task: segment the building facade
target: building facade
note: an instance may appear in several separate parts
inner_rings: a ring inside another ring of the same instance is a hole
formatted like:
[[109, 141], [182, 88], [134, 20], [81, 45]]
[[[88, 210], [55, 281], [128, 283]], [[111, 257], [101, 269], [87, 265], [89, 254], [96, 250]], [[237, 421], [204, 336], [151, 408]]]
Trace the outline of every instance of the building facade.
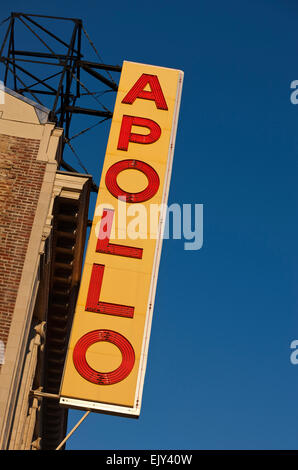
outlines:
[[65, 435], [67, 423], [67, 410], [59, 407], [58, 396], [71, 323], [80, 280], [87, 224], [91, 176], [59, 171], [63, 145], [63, 131], [52, 122], [49, 110], [6, 88], [0, 109], [0, 448], [4, 450], [55, 449]]

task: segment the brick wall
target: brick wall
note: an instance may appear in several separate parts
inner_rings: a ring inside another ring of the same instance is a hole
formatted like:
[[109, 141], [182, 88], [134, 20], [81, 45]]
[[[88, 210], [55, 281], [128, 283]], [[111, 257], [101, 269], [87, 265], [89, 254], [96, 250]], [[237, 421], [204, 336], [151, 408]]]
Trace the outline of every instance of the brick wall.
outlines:
[[8, 337], [17, 294], [28, 244], [45, 170], [46, 163], [36, 160], [39, 147], [39, 140], [22, 138], [0, 134], [0, 343], [6, 345]]

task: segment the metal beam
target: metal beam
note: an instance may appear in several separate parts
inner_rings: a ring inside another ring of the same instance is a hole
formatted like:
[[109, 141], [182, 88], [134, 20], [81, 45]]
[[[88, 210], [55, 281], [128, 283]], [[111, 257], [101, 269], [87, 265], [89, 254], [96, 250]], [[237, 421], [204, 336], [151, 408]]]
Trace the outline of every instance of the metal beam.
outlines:
[[[72, 37], [68, 48], [67, 55], [67, 61], [70, 57], [71, 59], [73, 54], [73, 49], [77, 32], [78, 30], [78, 24], [76, 24], [73, 30]], [[52, 108], [52, 111], [55, 112], [57, 106], [58, 100], [63, 83], [64, 75], [65, 77], [66, 68], [64, 68], [62, 73], [58, 87], [57, 92], [56, 98], [54, 104]], [[69, 79], [72, 80], [72, 77]]]
[[33, 30], [32, 29], [24, 20], [20, 15], [19, 18], [19, 19], [25, 26], [40, 42], [54, 55], [55, 55], [55, 53], [43, 39]]
[[[65, 20], [77, 22], [81, 22], [81, 19], [73, 18], [61, 17], [42, 15], [32, 14], [25, 14], [27, 15], [31, 17], [45, 18], [52, 19]], [[26, 15], [23, 13], [17, 12], [16, 12], [12, 12], [12, 16], [18, 17]]]
[[82, 60], [80, 60], [79, 63], [81, 66], [85, 66], [93, 68], [101, 69], [109, 71], [117, 72], [121, 72], [122, 68], [121, 66], [117, 65], [112, 65], [94, 62]]
[[115, 91], [119, 90], [117, 84], [108, 79], [101, 74], [95, 71], [89, 67], [85, 65], [82, 65], [83, 70], [84, 70], [88, 73], [102, 82], [108, 86]]
[[2, 53], [6, 43], [8, 36], [13, 24], [13, 18], [11, 18], [10, 22], [5, 35], [1, 48], [0, 53], [0, 58], [2, 55]]
[[[48, 95], [56, 96], [56, 92], [50, 91], [41, 90], [37, 90], [33, 89], [32, 91], [35, 93], [39, 94]], [[27, 88], [20, 88], [15, 91], [18, 91], [16, 92], [21, 94], [25, 92], [30, 92], [30, 87], [25, 87]]]
[[12, 64], [12, 65], [20, 70], [25, 74], [36, 80], [37, 80], [36, 84], [41, 83], [43, 83], [44, 86], [50, 90], [54, 92], [56, 92], [56, 90], [52, 87], [44, 82], [44, 80], [38, 80], [38, 77], [37, 77], [19, 65], [15, 63], [16, 62], [8, 58], [0, 58], [0, 62], [8, 62]]
[[[30, 18], [30, 15], [24, 14], [23, 15], [24, 17], [33, 24], [39, 28], [43, 31], [45, 32], [53, 38], [65, 46], [68, 47], [68, 44], [60, 38], [42, 26], [40, 25], [35, 21]], [[77, 53], [78, 51], [74, 49], [74, 53], [75, 51]]]
[[29, 56], [36, 57], [50, 58], [54, 59], [58, 58], [61, 59], [66, 59], [67, 56], [64, 54], [56, 54], [55, 52], [54, 56], [52, 53], [39, 52], [29, 51], [15, 50], [15, 55]]
[[30, 394], [37, 398], [51, 398], [59, 401], [60, 395], [56, 394], [48, 393], [37, 390], [32, 390], [31, 389]]
[[112, 112], [108, 111], [102, 111], [94, 109], [85, 108], [74, 106], [68, 106], [67, 105], [66, 110], [76, 114], [85, 114], [94, 116], [98, 116], [103, 117], [112, 118], [113, 114]]
[[[54, 74], [49, 76], [42, 80], [42, 79], [34, 83], [29, 86], [25, 87], [27, 88], [22, 90], [22, 91], [26, 91], [35, 86], [38, 84], [42, 84], [46, 81], [51, 79], [57, 76], [62, 72], [60, 71]], [[56, 94], [56, 91], [53, 87], [52, 91]]]

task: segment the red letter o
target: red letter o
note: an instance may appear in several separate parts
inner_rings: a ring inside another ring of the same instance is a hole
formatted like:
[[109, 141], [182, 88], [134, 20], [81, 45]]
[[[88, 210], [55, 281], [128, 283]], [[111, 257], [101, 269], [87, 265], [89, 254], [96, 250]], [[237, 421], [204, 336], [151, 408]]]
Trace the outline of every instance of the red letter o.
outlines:
[[[150, 199], [155, 195], [159, 188], [160, 181], [157, 172], [149, 165], [142, 161], [135, 160], [131, 159], [126, 159], [128, 160], [123, 160], [116, 163], [109, 168], [106, 174], [105, 182], [108, 190], [115, 198], [124, 199], [129, 203], [140, 203], [146, 201]], [[119, 187], [117, 181], [117, 177], [120, 172], [127, 169], [133, 169], [138, 170], [144, 173], [148, 179], [148, 183], [147, 187], [143, 190], [137, 193], [131, 193], [126, 191]]]
[[[110, 330], [94, 330], [81, 337], [76, 344], [73, 353], [73, 361], [76, 369], [83, 378], [92, 383], [102, 385], [111, 385], [119, 382], [125, 379], [129, 374], [133, 368], [135, 360], [135, 355], [133, 347], [125, 337], [120, 334]], [[122, 355], [122, 361], [119, 367], [113, 371], [106, 373], [97, 371], [90, 367], [86, 359], [86, 353], [88, 348], [92, 345], [101, 341], [105, 341], [113, 344], [118, 347]]]

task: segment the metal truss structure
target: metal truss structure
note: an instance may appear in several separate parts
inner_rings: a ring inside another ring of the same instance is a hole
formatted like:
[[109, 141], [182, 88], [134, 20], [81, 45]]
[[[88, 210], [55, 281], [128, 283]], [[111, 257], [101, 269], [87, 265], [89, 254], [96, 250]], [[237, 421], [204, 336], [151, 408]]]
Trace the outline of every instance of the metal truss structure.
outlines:
[[[56, 122], [57, 126], [64, 129], [64, 145], [68, 145], [77, 158], [82, 168], [87, 173], [86, 169], [76, 153], [71, 143], [72, 139], [112, 117], [112, 112], [109, 108], [109, 104], [102, 103], [102, 98], [106, 99], [109, 92], [116, 92], [119, 87], [111, 74], [116, 73], [118, 77], [122, 66], [105, 64], [84, 27], [81, 19], [19, 13], [14, 12], [1, 24], [8, 24], [0, 50], [0, 63], [3, 73], [0, 77], [6, 86], [27, 98], [33, 100], [51, 111], [50, 118], [52, 122]], [[71, 136], [71, 122], [74, 114], [93, 116], [98, 121], [84, 129], [80, 129], [76, 134]], [[85, 59], [87, 48], [83, 43], [83, 38], [93, 50], [99, 60], [95, 62]], [[65, 161], [63, 156], [59, 166], [69, 171], [77, 171]], [[89, 89], [95, 83], [103, 87], [99, 92], [93, 92]], [[86, 101], [91, 99], [93, 106], [86, 106]], [[93, 191], [97, 190], [97, 186], [93, 183]], [[24, 50], [24, 44], [30, 45]]]

